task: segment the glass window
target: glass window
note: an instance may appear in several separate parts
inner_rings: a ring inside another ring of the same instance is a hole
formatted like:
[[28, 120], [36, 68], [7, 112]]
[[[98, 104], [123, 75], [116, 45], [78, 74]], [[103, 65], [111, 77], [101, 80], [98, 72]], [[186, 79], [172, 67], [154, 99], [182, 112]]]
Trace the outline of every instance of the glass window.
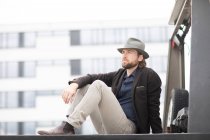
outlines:
[[0, 78], [5, 78], [6, 76], [6, 72], [7, 74], [6, 69], [7, 63], [5, 62], [0, 62]]
[[84, 75], [88, 74], [103, 73], [114, 71], [118, 70], [121, 66], [121, 59], [119, 58], [103, 58], [99, 59], [83, 59], [82, 62], [82, 74]]
[[17, 48], [19, 44], [19, 38], [18, 33], [9, 33], [7, 37], [7, 41], [8, 41], [7, 43], [7, 47], [10, 48]]
[[167, 42], [169, 39], [168, 28], [166, 27], [161, 27], [161, 35], [162, 37], [160, 41], [163, 42]]
[[7, 74], [6, 77], [11, 78], [18, 77], [19, 73], [18, 64], [18, 62], [7, 62], [7, 65], [6, 70]]
[[0, 79], [3, 78], [3, 62], [0, 62]]
[[81, 60], [80, 59], [76, 59], [74, 60], [70, 60], [70, 63], [71, 75], [80, 75], [81, 73]]
[[18, 107], [20, 107], [18, 108], [23, 107], [24, 101], [23, 99], [24, 93], [23, 91], [18, 91]]
[[36, 123], [34, 122], [24, 122], [23, 126], [24, 124], [23, 130], [24, 128], [23, 133], [25, 135], [34, 135], [36, 130], [35, 131], [36, 127]]
[[23, 102], [23, 107], [28, 107], [26, 108], [35, 107], [35, 98], [36, 100], [35, 92], [33, 91], [26, 91], [25, 90], [24, 95], [23, 99], [24, 97]]
[[92, 34], [91, 36], [91, 30], [81, 30], [81, 44], [84, 45], [90, 45], [91, 43], [91, 38]]
[[27, 61], [29, 62], [24, 62], [24, 68], [23, 69], [24, 73], [24, 77], [34, 77], [36, 73], [36, 64], [33, 60], [33, 62], [31, 62]]
[[24, 46], [24, 33], [19, 33], [19, 45], [18, 46], [19, 48], [23, 48]]
[[3, 34], [2, 35], [2, 48], [6, 48], [7, 46], [8, 41], [7, 40], [7, 36], [9, 36], [5, 33]]
[[106, 72], [117, 71], [121, 66], [121, 59], [119, 58], [107, 58], [106, 57], [105, 62], [104, 66], [105, 64], [104, 68], [105, 66], [104, 72]]
[[5, 108], [6, 103], [5, 100], [6, 102], [6, 97], [4, 92], [0, 92], [0, 108]]
[[25, 33], [24, 34], [24, 47], [28, 48], [29, 47], [35, 47], [36, 45], [36, 33], [34, 32], [27, 32]]
[[114, 34], [115, 38], [114, 36], [115, 40], [114, 42], [118, 44], [120, 43], [124, 43], [127, 39], [127, 29], [121, 28], [117, 28], [116, 30], [115, 28]]
[[6, 95], [6, 106], [9, 108], [17, 108], [18, 106], [18, 93], [16, 92], [7, 92]]
[[105, 40], [104, 42], [104, 37], [105, 35], [103, 29], [97, 29], [97, 43], [100, 44], [104, 44]]
[[18, 62], [18, 77], [23, 77], [24, 75], [24, 62]]
[[71, 31], [70, 32], [70, 44], [73, 45], [80, 45], [80, 31], [78, 30], [73, 30]]
[[152, 68], [157, 72], [166, 72], [167, 62], [167, 57], [165, 56], [154, 56], [150, 58], [150, 67]]
[[93, 72], [92, 60], [90, 59], [83, 59], [81, 62], [81, 67], [82, 75], [90, 74], [94, 73]]
[[4, 128], [6, 128], [6, 132], [8, 132], [5, 134], [10, 135], [17, 135], [18, 133], [18, 123], [16, 122], [7, 122], [6, 125], [8, 125]]
[[163, 40], [164, 36], [163, 37], [164, 33], [162, 29], [160, 28], [162, 27], [150, 27], [150, 31], [149, 29], [150, 35], [150, 40], [153, 42], [161, 42]]
[[91, 31], [91, 36], [89, 38], [91, 39], [91, 43], [90, 46], [91, 44], [94, 45], [99, 44], [98, 38], [99, 34], [98, 30], [94, 29], [92, 30]]
[[6, 124], [5, 122], [4, 122], [0, 122], [0, 135], [2, 135], [6, 134], [5, 131], [6, 126], [5, 128]]
[[0, 34], [0, 49], [3, 48], [3, 34]]
[[115, 36], [114, 31], [113, 29], [105, 29], [104, 32], [104, 42], [107, 44], [113, 44], [115, 39], [115, 38], [114, 34]]

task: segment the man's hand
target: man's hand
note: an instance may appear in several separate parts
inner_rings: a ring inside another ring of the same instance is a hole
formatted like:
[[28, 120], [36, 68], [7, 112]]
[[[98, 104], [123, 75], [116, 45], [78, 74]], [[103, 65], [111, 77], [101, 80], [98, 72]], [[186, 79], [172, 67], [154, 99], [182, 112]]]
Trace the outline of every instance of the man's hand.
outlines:
[[69, 86], [62, 91], [62, 98], [66, 105], [67, 104], [70, 102], [71, 104], [73, 100], [77, 90], [78, 86], [78, 84], [76, 83], [71, 83]]

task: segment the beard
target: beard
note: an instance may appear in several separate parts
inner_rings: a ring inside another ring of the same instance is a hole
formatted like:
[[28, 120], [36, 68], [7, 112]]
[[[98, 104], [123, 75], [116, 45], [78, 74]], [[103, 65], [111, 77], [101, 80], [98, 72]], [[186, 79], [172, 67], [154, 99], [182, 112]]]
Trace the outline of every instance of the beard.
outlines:
[[122, 67], [126, 69], [129, 69], [134, 67], [138, 65], [140, 63], [136, 62], [138, 63], [128, 63], [126, 64], [122, 63]]

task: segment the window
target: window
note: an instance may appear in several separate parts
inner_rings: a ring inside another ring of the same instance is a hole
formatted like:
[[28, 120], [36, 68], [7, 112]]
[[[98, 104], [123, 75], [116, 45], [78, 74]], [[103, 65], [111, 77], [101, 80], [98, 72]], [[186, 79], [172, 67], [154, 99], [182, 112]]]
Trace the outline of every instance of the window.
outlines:
[[118, 70], [121, 66], [121, 59], [119, 58], [101, 58], [99, 59], [83, 59], [81, 63], [82, 63], [82, 75], [98, 73], [104, 73]]
[[0, 34], [0, 49], [4, 47], [3, 44], [3, 40], [4, 42], [3, 38], [3, 34]]
[[19, 46], [18, 44], [19, 48], [23, 48], [25, 46], [24, 43], [24, 33], [19, 33]]
[[6, 62], [6, 71], [7, 73], [5, 77], [9, 78], [13, 78], [18, 77], [19, 73], [18, 64], [18, 62]]
[[5, 108], [6, 102], [6, 97], [5, 94], [7, 93], [1, 92], [0, 93], [0, 108]]
[[24, 122], [23, 126], [24, 124], [23, 129], [23, 134], [26, 135], [30, 135], [28, 134], [33, 135], [34, 135], [36, 130], [35, 131], [36, 127], [36, 123], [34, 122]]
[[0, 62], [0, 79], [3, 78], [3, 74], [4, 76], [3, 71], [3, 64], [4, 63]]
[[105, 30], [104, 31], [104, 42], [107, 44], [113, 44], [115, 39], [114, 34], [114, 30], [112, 29], [107, 29]]
[[71, 31], [70, 32], [70, 41], [71, 45], [80, 45], [80, 31], [78, 30], [73, 30]]
[[76, 59], [74, 60], [70, 60], [70, 63], [71, 75], [80, 75], [81, 73], [81, 60], [80, 59]]
[[31, 108], [29, 107], [35, 107], [35, 101], [36, 99], [35, 92], [31, 91], [25, 91], [23, 97], [23, 107]]
[[5, 131], [6, 129], [6, 134], [9, 135], [17, 135], [18, 133], [18, 123], [14, 122], [7, 122], [6, 124]]
[[166, 38], [165, 35], [166, 34], [163, 27], [151, 27], [150, 30], [150, 38], [152, 42], [156, 42], [165, 41], [164, 37], [165, 38]]
[[24, 62], [18, 62], [18, 77], [24, 77]]
[[87, 45], [91, 44], [92, 40], [90, 37], [92, 37], [91, 30], [81, 30], [81, 44], [83, 45]]
[[9, 33], [7, 36], [7, 48], [17, 48], [19, 44], [19, 38], [18, 33]]
[[155, 71], [160, 72], [166, 72], [167, 66], [167, 57], [165, 56], [154, 56], [149, 59], [150, 63], [150, 67], [154, 69]]
[[16, 92], [8, 92], [5, 94], [6, 98], [6, 107], [11, 108], [17, 108], [18, 106], [18, 93]]
[[23, 39], [24, 43], [23, 41], [24, 47], [28, 48], [29, 47], [35, 47], [36, 45], [36, 33], [34, 32], [28, 32], [24, 33], [24, 41]]
[[23, 69], [23, 76], [26, 77], [34, 77], [36, 73], [36, 64], [33, 60], [32, 62], [28, 61], [23, 63], [25, 64], [22, 66], [24, 66]]

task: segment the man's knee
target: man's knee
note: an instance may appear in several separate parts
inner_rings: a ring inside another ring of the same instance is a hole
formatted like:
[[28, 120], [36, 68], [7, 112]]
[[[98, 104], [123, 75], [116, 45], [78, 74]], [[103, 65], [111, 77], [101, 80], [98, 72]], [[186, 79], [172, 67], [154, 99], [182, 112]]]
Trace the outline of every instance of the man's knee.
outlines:
[[103, 85], [104, 85], [106, 84], [102, 81], [100, 80], [96, 80], [91, 84], [98, 87], [99, 87]]

